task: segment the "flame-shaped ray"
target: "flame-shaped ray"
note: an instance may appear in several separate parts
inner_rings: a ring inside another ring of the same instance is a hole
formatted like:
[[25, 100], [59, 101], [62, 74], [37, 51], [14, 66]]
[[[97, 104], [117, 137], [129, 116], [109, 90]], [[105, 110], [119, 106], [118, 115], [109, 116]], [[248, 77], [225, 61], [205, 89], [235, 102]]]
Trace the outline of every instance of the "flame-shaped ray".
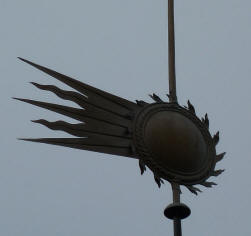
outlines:
[[190, 192], [191, 192], [196, 195], [198, 195], [198, 192], [202, 192], [199, 188], [192, 186], [186, 186]]
[[221, 161], [224, 157], [226, 153], [227, 152], [223, 152], [223, 153], [217, 155], [216, 158], [216, 162], [217, 162]]
[[86, 102], [87, 98], [84, 96], [78, 93], [73, 91], [69, 91], [63, 90], [53, 85], [43, 85], [33, 82], [30, 83], [34, 85], [34, 86], [42, 90], [44, 90], [52, 92], [62, 99], [72, 101], [79, 105], [79, 106], [83, 108], [86, 107], [83, 105], [87, 103]]
[[187, 101], [188, 107], [187, 106], [188, 110], [194, 114], [196, 114], [195, 108], [194, 107], [191, 103], [190, 100]]
[[150, 93], [149, 96], [156, 102], [163, 102], [161, 98], [157, 95], [154, 93], [151, 95]]
[[222, 169], [219, 169], [221, 170], [214, 170], [211, 174], [211, 176], [217, 177], [218, 176], [224, 172], [226, 170]]
[[14, 99], [28, 103], [36, 106], [41, 107], [46, 109], [69, 117], [80, 121], [84, 122], [84, 117], [87, 117], [106, 122], [110, 124], [117, 125], [123, 127], [128, 127], [131, 123], [128, 119], [119, 117], [115, 117], [114, 115], [110, 113], [105, 113], [104, 111], [97, 109], [99, 108], [92, 107], [88, 105], [86, 109], [85, 110], [56, 104], [38, 101], [28, 99], [14, 98]]
[[88, 97], [88, 98], [92, 103], [92, 104], [97, 106], [109, 108], [109, 110], [119, 114], [123, 115], [127, 113], [131, 110], [137, 110], [138, 108], [137, 104], [127, 100], [98, 89], [74, 79], [50, 69], [39, 65], [25, 59], [19, 57], [19, 59], [27, 63], [49, 75], [66, 84], [81, 93]]
[[99, 134], [104, 135], [111, 136], [128, 139], [131, 139], [131, 136], [129, 134], [125, 135], [125, 131], [124, 129], [118, 130], [120, 129], [116, 129], [117, 132], [111, 132], [111, 130], [104, 130], [104, 128], [102, 133], [100, 129], [99, 130], [95, 129], [90, 129], [86, 128], [86, 124], [85, 123], [71, 124], [67, 122], [59, 120], [60, 121], [50, 122], [49, 121], [42, 119], [38, 120], [32, 120], [32, 122], [44, 125], [45, 126], [50, 129], [55, 130], [60, 130], [68, 133], [75, 136], [80, 137], [85, 137], [91, 134]]
[[217, 131], [217, 133], [213, 136], [213, 140], [215, 147], [219, 142], [219, 131]]
[[141, 159], [139, 159], [139, 166], [141, 173], [142, 176], [146, 170], [146, 166], [143, 160]]

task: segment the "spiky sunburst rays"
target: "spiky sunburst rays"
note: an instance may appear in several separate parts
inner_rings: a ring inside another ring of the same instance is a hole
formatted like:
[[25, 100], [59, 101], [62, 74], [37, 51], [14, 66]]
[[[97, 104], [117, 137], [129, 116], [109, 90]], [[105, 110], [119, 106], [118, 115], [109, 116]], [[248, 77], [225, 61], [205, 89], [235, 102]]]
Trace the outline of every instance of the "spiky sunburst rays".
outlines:
[[[209, 176], [216, 177], [223, 173], [226, 170], [222, 169], [218, 169], [220, 170], [212, 170], [209, 175]], [[208, 130], [209, 128], [209, 120], [207, 112], [204, 117], [201, 118], [201, 121]], [[187, 102], [188, 106], [186, 107], [185, 105], [185, 108], [195, 115], [196, 115], [196, 112], [194, 107], [190, 101], [188, 100]], [[197, 194], [202, 191], [198, 188], [194, 186], [185, 186], [189, 189], [188, 190], [197, 195]], [[226, 152], [224, 152], [215, 156], [215, 165], [225, 157]], [[214, 182], [208, 182], [206, 181], [199, 184], [205, 187], [210, 188], [216, 185], [218, 185]], [[219, 143], [219, 132], [218, 130], [214, 136], [213, 135], [212, 141], [215, 146]]]
[[[21, 140], [50, 144], [85, 150], [123, 156], [138, 159], [140, 169], [142, 175], [146, 170], [146, 166], [142, 158], [137, 154], [133, 143], [132, 132], [132, 128], [135, 116], [141, 109], [149, 104], [141, 100], [135, 103], [111, 94], [88, 85], [52, 70], [34, 63], [22, 58], [18, 58], [21, 60], [42, 71], [74, 89], [76, 91], [71, 91], [63, 90], [53, 85], [43, 85], [33, 82], [31, 82], [36, 88], [54, 93], [60, 98], [74, 102], [80, 106], [80, 108], [75, 108], [51, 103], [19, 98], [14, 99], [40, 107], [80, 121], [78, 124], [73, 124], [60, 120], [51, 122], [44, 119], [34, 120], [32, 122], [43, 125], [53, 130], [60, 130], [77, 137], [75, 138], [42, 138], [34, 139], [28, 138]], [[159, 187], [164, 183], [163, 179], [157, 173], [153, 173], [155, 181]], [[202, 190], [192, 185], [185, 185], [191, 192], [197, 195]], [[157, 103], [163, 103], [162, 99], [157, 94], [153, 94], [149, 96]], [[195, 108], [188, 99], [188, 105], [186, 109], [196, 116]], [[208, 130], [209, 127], [209, 121], [207, 113], [201, 121]], [[219, 141], [219, 131], [213, 136], [212, 140], [215, 146]], [[203, 182], [199, 183], [205, 187], [211, 187], [216, 184], [213, 182]], [[217, 176], [225, 170], [213, 170], [209, 176]], [[225, 153], [215, 156], [215, 164], [223, 159]]]
[[48, 74], [67, 85], [76, 90], [78, 92], [63, 90], [53, 85], [43, 85], [32, 82], [34, 86], [40, 89], [52, 92], [62, 99], [73, 101], [81, 107], [81, 109], [50, 103], [26, 99], [14, 98], [16, 99], [69, 117], [82, 122], [78, 124], [72, 124], [62, 121], [50, 122], [44, 119], [32, 121], [41, 124], [53, 130], [61, 130], [80, 138], [51, 138], [29, 139], [21, 139], [28, 141], [57, 145], [86, 150], [94, 151], [123, 156], [137, 158], [131, 149], [132, 140], [130, 130], [132, 121], [129, 114], [134, 113], [140, 108], [137, 104], [97, 89], [81, 82], [59, 73], [31, 62], [22, 58], [18, 58], [21, 60]]

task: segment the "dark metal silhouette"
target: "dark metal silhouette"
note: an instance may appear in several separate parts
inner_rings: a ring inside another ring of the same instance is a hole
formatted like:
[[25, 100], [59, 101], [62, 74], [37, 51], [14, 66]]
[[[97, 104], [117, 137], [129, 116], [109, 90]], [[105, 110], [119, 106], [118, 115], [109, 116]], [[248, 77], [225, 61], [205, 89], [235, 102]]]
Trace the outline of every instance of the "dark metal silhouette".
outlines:
[[168, 47], [169, 75], [169, 98], [170, 102], [177, 102], [176, 87], [176, 81], [175, 62], [175, 41], [174, 22], [174, 4], [173, 0], [168, 0]]
[[146, 171], [146, 166], [150, 168], [154, 174], [154, 178], [159, 187], [164, 183], [163, 179], [173, 183], [177, 183], [186, 186], [192, 193], [196, 194], [201, 191], [193, 185], [199, 184], [206, 186], [213, 186], [205, 181], [211, 176], [218, 176], [223, 170], [214, 170], [216, 163], [223, 158], [224, 154], [216, 155], [215, 147], [219, 140], [219, 131], [212, 138], [209, 132], [208, 127], [204, 120], [201, 120], [196, 116], [194, 106], [188, 101], [188, 107], [184, 108], [175, 102], [165, 102], [161, 100], [159, 96], [155, 94], [151, 95], [155, 103], [149, 104], [143, 101], [132, 102], [95, 88], [57, 72], [24, 59], [20, 58], [23, 61], [48, 74], [77, 91], [69, 91], [63, 90], [53, 85], [43, 85], [32, 82], [31, 84], [40, 89], [52, 92], [62, 99], [69, 100], [75, 102], [81, 108], [75, 108], [51, 103], [19, 98], [15, 99], [70, 117], [81, 122], [77, 124], [71, 124], [61, 120], [53, 122], [42, 119], [31, 121], [35, 123], [41, 124], [53, 130], [60, 130], [69, 133], [77, 138], [53, 138], [23, 139], [21, 140], [57, 145], [84, 150], [93, 151], [122, 156], [138, 159], [141, 175]]
[[35, 83], [31, 83], [35, 86], [40, 89], [52, 92], [62, 99], [73, 101], [82, 108], [76, 108], [33, 100], [15, 98], [21, 101], [50, 110], [77, 120], [82, 123], [72, 124], [62, 121], [51, 122], [44, 120], [36, 120], [32, 122], [41, 124], [51, 129], [64, 131], [80, 138], [55, 138], [33, 139], [24, 139], [22, 140], [45, 143], [92, 151], [101, 152], [116, 155], [124, 156], [133, 158], [137, 158], [131, 147], [132, 134], [130, 130], [132, 126], [132, 121], [131, 114], [136, 113], [139, 108], [137, 104], [113, 95], [100, 90], [49, 69], [28, 61], [24, 59], [20, 58], [22, 60], [73, 88], [79, 92], [62, 90], [55, 86], [51, 85], [42, 85]]
[[154, 100], [151, 104], [141, 100], [132, 102], [98, 89], [72, 78], [22, 58], [19, 59], [42, 71], [75, 90], [73, 91], [63, 90], [53, 85], [43, 85], [32, 82], [32, 84], [39, 89], [52, 92], [62, 99], [71, 101], [77, 104], [78, 108], [27, 99], [15, 98], [16, 99], [75, 119], [81, 123], [73, 124], [60, 120], [53, 122], [42, 119], [32, 121], [43, 125], [53, 130], [60, 130], [77, 137], [73, 138], [27, 138], [21, 140], [55, 145], [122, 156], [137, 159], [141, 174], [145, 172], [147, 167], [153, 172], [154, 180], [160, 188], [165, 180], [171, 182], [173, 193], [173, 202], [164, 211], [165, 216], [174, 221], [174, 236], [181, 236], [181, 220], [189, 216], [191, 212], [188, 206], [180, 202], [180, 185], [184, 186], [195, 195], [202, 191], [195, 185], [200, 185], [209, 188], [217, 184], [206, 180], [210, 177], [219, 175], [225, 170], [215, 170], [216, 163], [222, 160], [226, 152], [216, 155], [216, 146], [219, 141], [219, 132], [212, 136], [209, 131], [209, 121], [207, 113], [201, 120], [197, 117], [195, 109], [189, 99], [186, 107], [178, 104], [176, 92], [175, 61], [174, 18], [174, 11], [173, 0], [168, 0], [168, 11], [169, 21], [168, 26], [169, 38], [169, 94], [167, 94], [169, 101], [164, 101], [155, 93], [149, 96]]

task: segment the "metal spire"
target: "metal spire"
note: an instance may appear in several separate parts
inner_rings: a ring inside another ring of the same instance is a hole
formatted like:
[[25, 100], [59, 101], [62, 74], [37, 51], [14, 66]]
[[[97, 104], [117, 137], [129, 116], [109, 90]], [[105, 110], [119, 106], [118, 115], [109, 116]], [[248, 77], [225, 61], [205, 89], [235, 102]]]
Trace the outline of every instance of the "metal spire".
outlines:
[[[176, 88], [176, 82], [175, 59], [175, 41], [174, 18], [174, 0], [168, 0], [168, 53], [169, 75], [169, 101], [172, 103], [178, 103], [177, 99]], [[181, 220], [189, 216], [191, 212], [189, 208], [184, 203], [183, 205], [180, 201], [180, 196], [181, 192], [179, 184], [173, 183], [172, 182], [173, 199], [173, 203], [168, 206], [165, 210], [164, 212], [165, 216], [173, 221], [174, 232], [174, 236], [182, 236], [182, 233]]]
[[174, 22], [174, 0], [168, 0], [168, 52], [169, 72], [169, 96], [170, 102], [172, 102], [177, 103], [176, 86], [176, 82], [175, 63], [175, 41]]

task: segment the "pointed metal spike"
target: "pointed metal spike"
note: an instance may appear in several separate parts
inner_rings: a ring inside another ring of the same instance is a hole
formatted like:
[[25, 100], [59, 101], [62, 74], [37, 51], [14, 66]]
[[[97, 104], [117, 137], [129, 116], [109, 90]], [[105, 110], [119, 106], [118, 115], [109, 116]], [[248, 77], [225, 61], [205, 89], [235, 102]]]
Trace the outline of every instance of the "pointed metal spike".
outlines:
[[137, 110], [138, 108], [137, 104], [122, 98], [106, 92], [79, 81], [68, 76], [62, 74], [50, 69], [34, 63], [25, 59], [18, 57], [19, 59], [45, 73], [64, 83], [73, 88], [84, 95], [84, 96], [88, 97], [89, 100], [95, 103], [94, 105], [105, 108], [107, 108], [111, 111], [116, 113], [123, 114], [131, 110]]
[[12, 97], [12, 99], [19, 100], [20, 102], [21, 98], [13, 97]]
[[28, 138], [19, 138], [19, 140], [28, 141], [32, 142], [48, 144], [60, 146], [64, 146], [65, 147], [78, 149], [90, 151], [98, 152], [115, 155], [123, 156], [138, 159], [138, 157], [134, 155], [133, 156], [130, 150], [129, 146], [124, 146], [108, 145], [103, 141], [99, 143], [93, 143], [91, 142], [93, 141], [88, 138], [40, 138], [36, 139]]
[[153, 94], [154, 100], [158, 102], [163, 102], [161, 98], [157, 95], [154, 93]]
[[191, 104], [190, 100], [187, 101], [188, 106], [188, 110], [191, 112], [195, 114], [196, 113], [195, 110], [194, 106]]
[[44, 122], [46, 122], [46, 120], [44, 119], [40, 119], [36, 120], [31, 120], [31, 122], [40, 124]]
[[146, 101], [140, 100], [136, 100], [137, 105], [143, 107], [147, 105], [149, 103], [144, 102]]
[[203, 182], [199, 184], [202, 185], [202, 186], [210, 188], [215, 185], [216, 187], [217, 184], [213, 182]]
[[150, 94], [149, 96], [156, 102], [163, 102], [159, 96], [154, 93], [153, 94], [153, 95]]
[[48, 103], [34, 100], [18, 98], [12, 98], [26, 103], [27, 103], [52, 111], [69, 117], [78, 120], [83, 121], [83, 119], [84, 111], [80, 109], [76, 108], [69, 107], [55, 104], [51, 103]]
[[192, 186], [194, 190], [196, 190], [198, 192], [202, 192], [199, 188]]
[[208, 130], [209, 128], [209, 121], [207, 113], [206, 112], [204, 122], [207, 128]]
[[17, 57], [18, 59], [23, 61], [26, 62], [26, 60], [20, 57]]
[[227, 152], [223, 152], [223, 153], [217, 155], [216, 158], [216, 162], [217, 162], [221, 161], [224, 157], [226, 153]]
[[198, 192], [202, 192], [199, 188], [192, 186], [186, 186], [190, 192], [191, 192], [196, 195], [198, 195]]
[[197, 191], [194, 190], [188, 187], [188, 190], [192, 193], [196, 195], [198, 195]]
[[211, 173], [211, 176], [215, 176], [216, 177], [223, 173], [225, 170], [223, 169], [219, 169], [221, 170], [216, 170]]
[[146, 170], [146, 166], [143, 160], [141, 159], [139, 159], [139, 166], [141, 171], [141, 175], [143, 175]]
[[31, 84], [35, 86], [39, 85], [35, 82], [28, 82]]
[[155, 178], [155, 181], [160, 189], [161, 185], [160, 180]]
[[217, 131], [217, 132], [213, 137], [213, 141], [215, 145], [217, 145], [219, 141], [219, 131]]
[[153, 97], [153, 95], [149, 94], [149, 97], [153, 99], [155, 101]]
[[161, 185], [161, 184], [165, 183], [164, 182], [160, 177], [155, 174], [154, 175], [154, 179], [160, 189]]
[[22, 138], [17, 138], [17, 140], [26, 141], [34, 141], [32, 139]]

